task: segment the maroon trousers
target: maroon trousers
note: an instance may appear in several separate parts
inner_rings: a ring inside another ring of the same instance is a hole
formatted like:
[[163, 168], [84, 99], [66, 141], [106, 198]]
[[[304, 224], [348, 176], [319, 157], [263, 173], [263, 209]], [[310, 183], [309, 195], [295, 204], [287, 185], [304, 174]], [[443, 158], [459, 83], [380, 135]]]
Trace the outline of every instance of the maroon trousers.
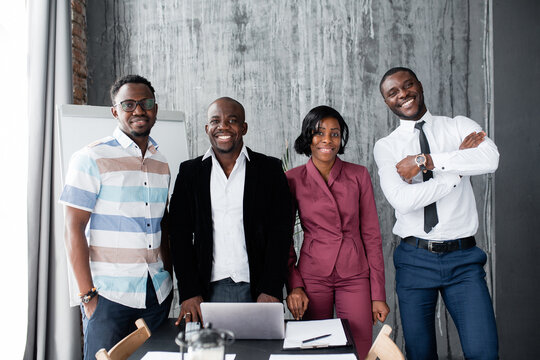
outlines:
[[329, 277], [322, 277], [314, 275], [302, 273], [306, 293], [309, 299], [308, 308], [304, 316], [304, 320], [316, 320], [333, 318], [335, 303], [336, 314], [338, 318], [347, 319], [349, 323], [358, 353], [360, 360], [365, 358], [372, 344], [372, 310], [370, 290], [370, 282], [368, 277], [358, 275], [346, 278], [341, 278], [335, 268]]

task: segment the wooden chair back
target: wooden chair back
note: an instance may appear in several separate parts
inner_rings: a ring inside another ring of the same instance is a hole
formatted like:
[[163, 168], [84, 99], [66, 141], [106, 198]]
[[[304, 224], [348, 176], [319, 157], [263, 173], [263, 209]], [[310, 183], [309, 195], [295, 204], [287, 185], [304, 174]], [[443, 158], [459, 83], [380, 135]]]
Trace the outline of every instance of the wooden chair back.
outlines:
[[100, 349], [95, 355], [97, 360], [125, 360], [147, 340], [152, 335], [144, 319], [140, 318], [135, 322], [137, 329], [119, 342], [112, 348], [108, 351], [105, 349]]
[[376, 360], [377, 358], [381, 360], [403, 360], [405, 359], [401, 351], [389, 336], [393, 329], [388, 325], [384, 324], [367, 355], [366, 360]]

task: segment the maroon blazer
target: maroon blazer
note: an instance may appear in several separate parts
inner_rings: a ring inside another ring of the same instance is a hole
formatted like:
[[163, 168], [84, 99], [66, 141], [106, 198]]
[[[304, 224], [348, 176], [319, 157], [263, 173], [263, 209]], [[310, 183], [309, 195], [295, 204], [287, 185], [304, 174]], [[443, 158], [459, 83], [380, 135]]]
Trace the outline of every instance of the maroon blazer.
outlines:
[[295, 266], [297, 258], [293, 246], [290, 252], [288, 282], [291, 289], [304, 286], [302, 273], [328, 277], [335, 267], [341, 277], [359, 275], [369, 277], [371, 288], [371, 299], [385, 301], [385, 281], [381, 237], [377, 213], [370, 176], [367, 169], [363, 166], [342, 161], [337, 157], [329, 176], [327, 185], [310, 158], [306, 164], [290, 170], [286, 174], [291, 192], [298, 210], [304, 234], [304, 239], [300, 252], [298, 264]]

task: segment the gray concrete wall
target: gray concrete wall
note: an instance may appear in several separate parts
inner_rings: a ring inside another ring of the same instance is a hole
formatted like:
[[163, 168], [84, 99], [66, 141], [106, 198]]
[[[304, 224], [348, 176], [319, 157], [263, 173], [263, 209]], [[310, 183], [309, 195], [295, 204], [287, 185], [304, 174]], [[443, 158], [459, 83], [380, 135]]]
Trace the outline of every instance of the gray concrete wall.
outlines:
[[495, 133], [497, 144], [502, 151], [496, 179], [496, 251], [497, 257], [496, 274], [498, 319], [501, 359], [537, 359], [540, 316], [538, 309], [540, 294], [539, 284], [540, 264], [538, 257], [540, 253], [540, 223], [538, 219], [540, 212], [540, 139], [540, 119], [538, 109], [538, 85], [540, 81], [540, 69], [538, 57], [540, 53], [540, 24], [537, 19], [540, 14], [540, 2], [531, 0], [520, 0], [511, 2], [496, 0], [493, 7], [494, 59], [494, 95]]
[[[328, 104], [339, 110], [349, 124], [352, 135], [344, 159], [367, 166], [372, 176], [383, 234], [386, 265], [388, 302], [392, 311], [388, 323], [394, 328], [397, 344], [402, 347], [403, 343], [395, 293], [392, 253], [399, 240], [390, 232], [394, 222], [393, 211], [381, 193], [372, 154], [374, 142], [392, 131], [399, 122], [387, 109], [378, 91], [379, 78], [389, 67], [401, 65], [412, 67], [423, 83], [428, 107], [432, 113], [451, 116], [461, 114], [470, 116], [490, 130], [486, 85], [489, 81], [490, 65], [486, 59], [486, 34], [489, 27], [487, 2], [458, 0], [446, 1], [400, 0], [391, 1], [349, 0], [287, 1], [245, 0], [226, 1], [222, 0], [187, 1], [157, 0], [150, 2], [106, 0], [93, 0], [88, 3], [89, 104], [100, 105], [109, 104], [108, 88], [116, 77], [130, 73], [138, 73], [149, 78], [156, 88], [161, 109], [180, 110], [186, 114], [189, 148], [192, 156], [203, 154], [209, 145], [204, 130], [206, 106], [219, 96], [233, 96], [245, 105], [249, 127], [246, 143], [254, 150], [281, 157], [287, 144], [291, 144], [299, 132], [302, 119], [309, 109], [320, 104]], [[491, 186], [488, 177], [477, 177], [473, 179], [481, 221], [478, 241], [491, 257], [487, 267], [489, 287], [493, 288], [492, 257]], [[436, 318], [440, 358], [460, 358], [461, 351], [456, 330], [442, 305]], [[293, 166], [305, 163], [306, 158], [292, 153]]]

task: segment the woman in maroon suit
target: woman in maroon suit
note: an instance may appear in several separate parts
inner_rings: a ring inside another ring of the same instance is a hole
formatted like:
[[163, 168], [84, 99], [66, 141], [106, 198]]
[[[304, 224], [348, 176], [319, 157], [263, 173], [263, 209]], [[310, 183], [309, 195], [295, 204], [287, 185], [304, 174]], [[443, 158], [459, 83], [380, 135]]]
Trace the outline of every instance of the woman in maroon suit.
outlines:
[[338, 318], [348, 319], [359, 355], [362, 360], [369, 350], [372, 340], [372, 324], [386, 319], [389, 309], [385, 301], [385, 277], [379, 225], [370, 176], [365, 167], [342, 161], [336, 154], [343, 154], [348, 138], [348, 127], [339, 112], [329, 106], [318, 106], [310, 111], [303, 120], [302, 132], [295, 142], [295, 152], [311, 156], [306, 164], [295, 168], [286, 173], [304, 233], [304, 240], [300, 251], [298, 265], [296, 253], [292, 247], [290, 254], [287, 304], [295, 319], [325, 319], [333, 317], [334, 303]]

